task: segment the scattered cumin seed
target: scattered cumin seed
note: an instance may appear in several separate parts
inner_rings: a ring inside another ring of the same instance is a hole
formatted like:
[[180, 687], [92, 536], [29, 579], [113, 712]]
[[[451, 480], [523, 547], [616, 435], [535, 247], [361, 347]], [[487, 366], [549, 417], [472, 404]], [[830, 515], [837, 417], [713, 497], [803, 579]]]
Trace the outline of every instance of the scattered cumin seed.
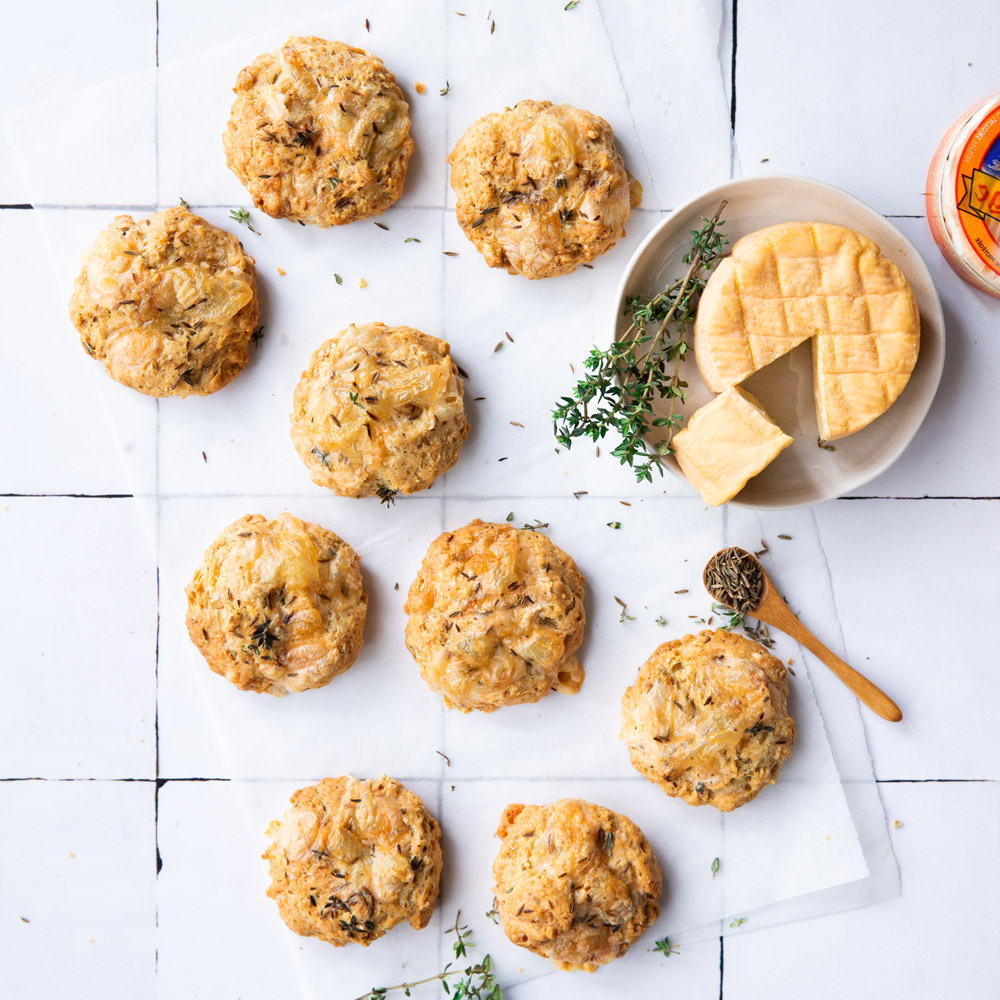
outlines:
[[205, 451], [202, 451], [201, 454], [202, 454], [203, 462], [207, 464], [207, 457]]
[[497, 353], [503, 346], [503, 341], [499, 341], [496, 345], [493, 350], [493, 354]]
[[451, 257], [455, 257], [458, 256], [458, 253], [453, 251], [442, 251], [443, 255]]
[[375, 220], [374, 224], [379, 228], [385, 231], [389, 231], [389, 227], [383, 223]]
[[777, 536], [779, 539], [786, 540], [792, 540], [792, 536], [791, 536], [787, 534], [780, 534]]
[[517, 421], [510, 421], [509, 423], [513, 426], [521, 428], [525, 427], [524, 426], [523, 424]]

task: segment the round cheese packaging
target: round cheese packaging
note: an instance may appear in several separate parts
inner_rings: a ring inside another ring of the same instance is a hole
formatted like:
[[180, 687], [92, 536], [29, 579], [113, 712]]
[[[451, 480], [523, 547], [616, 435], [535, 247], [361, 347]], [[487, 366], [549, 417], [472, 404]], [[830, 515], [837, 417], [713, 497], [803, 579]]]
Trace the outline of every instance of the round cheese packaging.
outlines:
[[968, 283], [996, 297], [1000, 297], [1000, 94], [995, 94], [966, 111], [945, 134], [934, 155], [929, 169], [925, 194], [928, 220], [933, 237], [953, 270]]

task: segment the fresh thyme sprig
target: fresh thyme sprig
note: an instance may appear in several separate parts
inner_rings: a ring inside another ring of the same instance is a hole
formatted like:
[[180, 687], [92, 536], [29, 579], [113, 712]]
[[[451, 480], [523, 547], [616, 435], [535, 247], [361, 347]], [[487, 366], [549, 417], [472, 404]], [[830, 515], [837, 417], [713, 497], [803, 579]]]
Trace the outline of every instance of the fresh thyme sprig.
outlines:
[[[356, 1000], [383, 1000], [390, 991], [402, 990], [405, 996], [410, 996], [413, 988], [431, 982], [440, 981], [444, 990], [454, 1000], [504, 1000], [502, 990], [493, 972], [491, 955], [487, 954], [479, 963], [464, 968], [452, 968], [453, 962], [448, 962], [440, 973], [418, 980], [387, 987], [376, 987]], [[460, 910], [454, 925], [446, 932], [457, 936], [452, 946], [456, 959], [467, 957], [467, 949], [475, 947], [468, 927], [460, 924]], [[463, 977], [455, 982], [447, 982], [454, 977]]]
[[[624, 335], [604, 351], [594, 347], [584, 363], [587, 374], [574, 388], [571, 396], [562, 397], [553, 413], [554, 434], [561, 445], [570, 449], [573, 438], [586, 437], [598, 442], [613, 428], [621, 436], [621, 443], [611, 451], [621, 464], [633, 467], [637, 481], [652, 481], [653, 466], [663, 475], [661, 457], [670, 453], [670, 440], [683, 419], [675, 410], [675, 401], [684, 401], [687, 384], [680, 378], [679, 365], [690, 347], [685, 336], [695, 317], [698, 299], [710, 273], [722, 255], [722, 248], [727, 241], [720, 228], [725, 200], [711, 219], [703, 217], [703, 228], [692, 232], [691, 249], [682, 259], [689, 266], [685, 275], [651, 298], [632, 296], [626, 299], [630, 324]], [[670, 399], [667, 416], [654, 416], [653, 406], [658, 399]], [[649, 445], [645, 437], [658, 430], [666, 436], [654, 445]]]
[[249, 230], [256, 235], [260, 235], [250, 222], [250, 215], [247, 209], [241, 207], [230, 211], [230, 218], [239, 224], [246, 225]]

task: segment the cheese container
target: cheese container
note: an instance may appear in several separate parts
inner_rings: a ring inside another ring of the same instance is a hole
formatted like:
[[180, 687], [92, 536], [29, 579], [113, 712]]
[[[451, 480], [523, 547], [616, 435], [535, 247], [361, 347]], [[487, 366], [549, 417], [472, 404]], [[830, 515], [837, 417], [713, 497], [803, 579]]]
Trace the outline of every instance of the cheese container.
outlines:
[[968, 109], [946, 132], [931, 161], [925, 193], [928, 220], [933, 237], [945, 258], [956, 273], [974, 287], [1000, 298], [1000, 94], [996, 94]]

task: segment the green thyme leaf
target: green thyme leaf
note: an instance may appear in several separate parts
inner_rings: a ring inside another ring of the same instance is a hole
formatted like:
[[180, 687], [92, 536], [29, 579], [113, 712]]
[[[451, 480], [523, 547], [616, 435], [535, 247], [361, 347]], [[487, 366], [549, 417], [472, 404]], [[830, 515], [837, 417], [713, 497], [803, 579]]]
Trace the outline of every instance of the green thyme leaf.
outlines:
[[[727, 241], [720, 228], [724, 201], [712, 219], [704, 218], [702, 229], [692, 232], [691, 250], [682, 258], [689, 266], [686, 274], [652, 297], [632, 296], [625, 298], [630, 324], [623, 336], [604, 351], [594, 346], [584, 362], [585, 376], [576, 383], [569, 395], [562, 397], [553, 410], [553, 430], [558, 443], [569, 449], [574, 439], [584, 437], [597, 443], [612, 430], [621, 440], [611, 451], [621, 464], [631, 466], [638, 482], [652, 482], [653, 467], [663, 475], [662, 457], [671, 452], [670, 442], [683, 421], [675, 406], [686, 399], [687, 384], [680, 376], [680, 364], [690, 348], [686, 337], [695, 317], [698, 299]], [[670, 403], [665, 416], [656, 416], [654, 408], [661, 399]], [[658, 439], [655, 443], [648, 440], [652, 435]]]

